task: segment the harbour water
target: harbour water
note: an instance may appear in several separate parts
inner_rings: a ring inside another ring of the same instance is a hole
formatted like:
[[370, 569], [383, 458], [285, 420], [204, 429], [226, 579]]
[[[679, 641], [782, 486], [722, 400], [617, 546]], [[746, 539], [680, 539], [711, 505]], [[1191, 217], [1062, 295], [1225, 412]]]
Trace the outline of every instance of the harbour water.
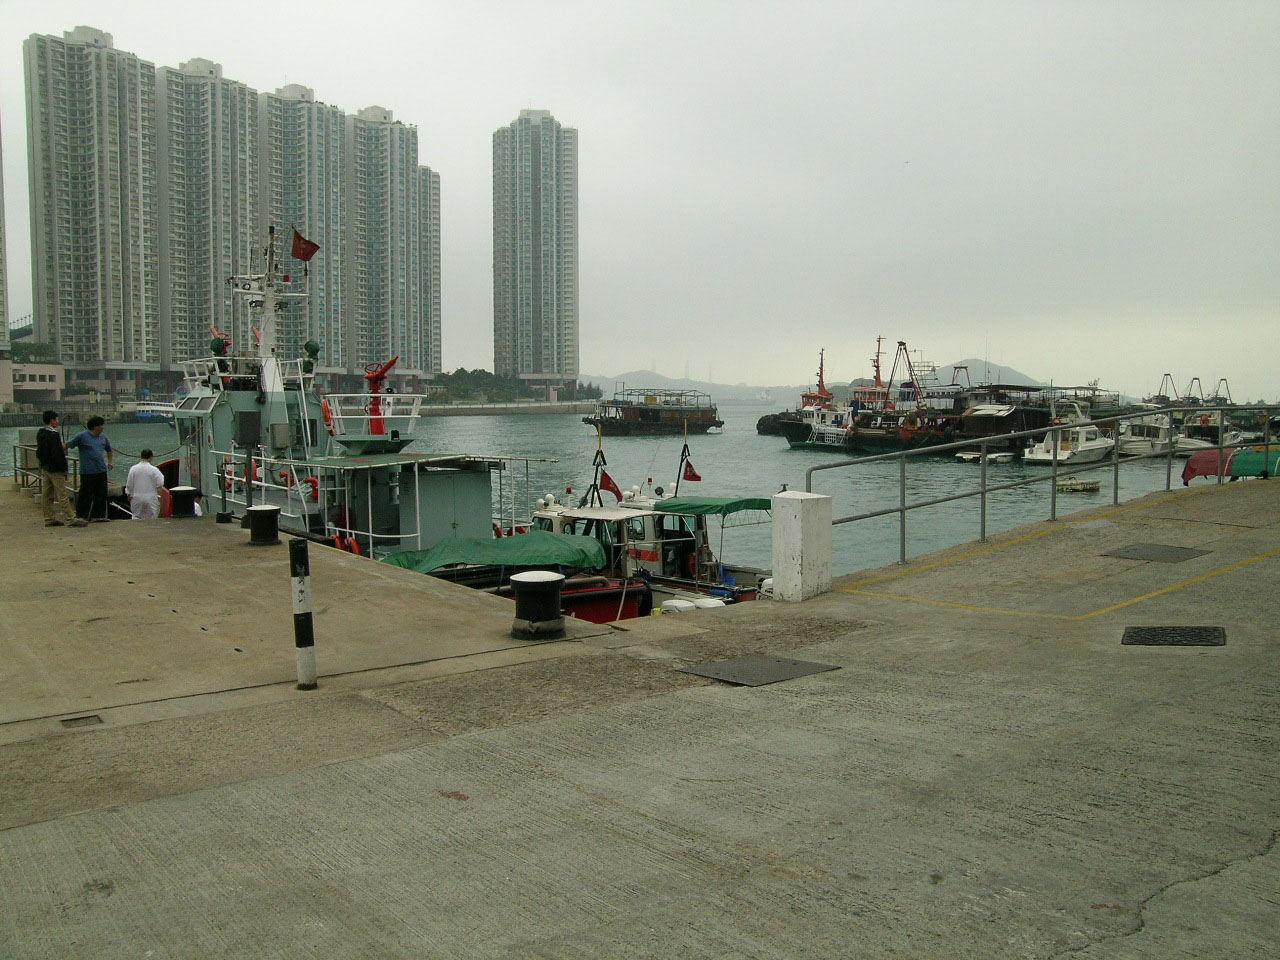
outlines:
[[[579, 415], [434, 417], [420, 419], [411, 452], [530, 458], [500, 482], [504, 513], [509, 512], [514, 497], [516, 516], [527, 517], [533, 499], [549, 493], [578, 500], [590, 485], [597, 438]], [[777, 411], [778, 403], [742, 402], [718, 404], [724, 432], [689, 438], [691, 460], [702, 482], [681, 481], [680, 494], [771, 496], [784, 488], [803, 491], [806, 468], [839, 459], [828, 452], [791, 450], [782, 437], [757, 435], [755, 425], [761, 415]], [[648, 484], [669, 488], [675, 480], [682, 443], [681, 437], [607, 438], [603, 447], [609, 474], [622, 489]], [[898, 505], [899, 475], [896, 463], [879, 463], [816, 474], [814, 492], [831, 495], [836, 518]], [[973, 498], [913, 511], [908, 516], [907, 556], [911, 557], [979, 538], [979, 501]], [[896, 515], [836, 526], [833, 533], [835, 574], [895, 563], [899, 555], [899, 524]], [[908, 471], [908, 502], [948, 496], [977, 488], [981, 468], [946, 457], [911, 460]], [[1049, 518], [1048, 482], [988, 495], [987, 535]], [[114, 480], [120, 480], [143, 447], [152, 447], [158, 462], [174, 455], [177, 445], [172, 427], [165, 423], [111, 424], [107, 432], [118, 452]], [[726, 528], [716, 550], [728, 561], [767, 568], [771, 565], [770, 527], [766, 524]], [[1122, 463], [1119, 494], [1122, 501], [1164, 488], [1166, 469], [1164, 459]], [[1106, 470], [1089, 474], [1102, 480], [1099, 492], [1058, 494], [1058, 517], [1111, 502], [1111, 472]], [[988, 466], [990, 483], [1046, 474], [1046, 469], [1015, 463]], [[0, 469], [10, 476], [17, 428], [0, 429]], [[1175, 461], [1173, 484], [1177, 484], [1181, 461]]]

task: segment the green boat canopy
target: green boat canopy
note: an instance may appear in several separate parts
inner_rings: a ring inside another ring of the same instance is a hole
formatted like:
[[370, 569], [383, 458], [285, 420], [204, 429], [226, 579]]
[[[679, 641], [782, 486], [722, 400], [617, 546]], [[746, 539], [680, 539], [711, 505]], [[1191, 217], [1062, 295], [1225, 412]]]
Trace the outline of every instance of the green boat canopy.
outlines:
[[470, 538], [448, 539], [427, 550], [395, 553], [383, 558], [381, 562], [426, 574], [443, 567], [461, 564], [488, 564], [509, 567], [557, 566], [586, 570], [602, 568], [607, 562], [603, 546], [594, 538], [578, 535], [559, 534], [546, 531], [531, 531], [504, 538]]
[[765, 498], [698, 497], [675, 497], [657, 501], [653, 506], [654, 511], [689, 515], [718, 516], [724, 517], [740, 512], [753, 510], [760, 511], [769, 511], [771, 507], [771, 499]]

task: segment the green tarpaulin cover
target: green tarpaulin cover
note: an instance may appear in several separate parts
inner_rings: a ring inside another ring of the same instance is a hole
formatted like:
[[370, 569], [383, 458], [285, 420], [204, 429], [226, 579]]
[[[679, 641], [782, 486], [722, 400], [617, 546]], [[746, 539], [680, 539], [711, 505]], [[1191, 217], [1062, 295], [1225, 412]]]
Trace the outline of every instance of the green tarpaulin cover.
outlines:
[[525, 566], [559, 566], [585, 570], [597, 569], [606, 566], [606, 556], [603, 547], [593, 538], [577, 535], [558, 534], [546, 531], [532, 531], [505, 538], [463, 538], [446, 540], [427, 550], [402, 552], [383, 557], [382, 562], [423, 573], [456, 564], [490, 564], [510, 567]]
[[750, 510], [768, 511], [771, 507], [771, 500], [766, 498], [690, 497], [675, 497], [655, 502], [654, 511], [691, 515], [709, 515], [728, 516], [735, 513]]

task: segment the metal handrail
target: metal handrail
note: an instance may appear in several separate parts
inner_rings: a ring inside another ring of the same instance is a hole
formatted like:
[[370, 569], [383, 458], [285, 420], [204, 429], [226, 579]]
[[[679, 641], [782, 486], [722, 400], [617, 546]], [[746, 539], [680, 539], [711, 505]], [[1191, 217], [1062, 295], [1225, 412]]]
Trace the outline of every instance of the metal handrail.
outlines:
[[[805, 491], [813, 493], [813, 476], [818, 472], [879, 462], [896, 461], [899, 465], [899, 502], [897, 506], [832, 519], [833, 526], [897, 514], [899, 518], [899, 564], [906, 564], [907, 516], [910, 511], [974, 497], [979, 497], [979, 542], [987, 542], [986, 512], [987, 494], [1045, 482], [1051, 483], [1049, 521], [1057, 521], [1057, 482], [1060, 475], [1056, 444], [1048, 475], [991, 485], [987, 481], [988, 453], [991, 445], [1008, 446], [1008, 441], [1041, 437], [1053, 432], [1080, 426], [1114, 426], [1113, 434], [1118, 434], [1120, 422], [1160, 415], [1170, 416], [1180, 413], [1214, 416], [1219, 430], [1217, 449], [1218, 455], [1217, 483], [1222, 485], [1226, 450], [1263, 445], [1269, 454], [1271, 446], [1271, 419], [1280, 412], [1280, 405], [1250, 404], [1216, 406], [1200, 405], [1147, 409], [1069, 424], [1052, 424], [1045, 427], [896, 452], [815, 465], [805, 470]], [[977, 445], [980, 449], [980, 484], [976, 490], [907, 503], [907, 463], [909, 458], [934, 457], [963, 449], [972, 450]], [[1121, 456], [1117, 437], [1108, 458], [1070, 468], [1071, 475], [1106, 469], [1112, 470], [1112, 505], [1119, 505], [1119, 464], [1163, 457], [1166, 462], [1165, 491], [1171, 490], [1172, 472], [1177, 436], [1176, 430], [1170, 448], [1163, 453]], [[1221, 441], [1227, 421], [1227, 412], [1261, 411], [1263, 415], [1263, 439], [1261, 443], [1245, 441], [1224, 446]]]

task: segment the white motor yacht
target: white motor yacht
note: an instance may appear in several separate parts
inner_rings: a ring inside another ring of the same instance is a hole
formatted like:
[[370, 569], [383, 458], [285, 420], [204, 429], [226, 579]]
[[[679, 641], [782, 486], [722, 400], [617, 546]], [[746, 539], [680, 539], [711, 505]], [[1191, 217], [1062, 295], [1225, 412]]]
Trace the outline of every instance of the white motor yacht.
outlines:
[[1120, 455], [1128, 456], [1148, 456], [1168, 453], [1175, 445], [1175, 434], [1170, 418], [1164, 414], [1153, 414], [1120, 423], [1118, 443]]
[[1073, 410], [1068, 417], [1054, 417], [1053, 428], [1043, 438], [1026, 448], [1023, 455], [1024, 462], [1032, 464], [1070, 463], [1074, 464], [1095, 462], [1105, 459], [1114, 450], [1115, 440], [1103, 434], [1083, 413], [1078, 404], [1068, 403]]

